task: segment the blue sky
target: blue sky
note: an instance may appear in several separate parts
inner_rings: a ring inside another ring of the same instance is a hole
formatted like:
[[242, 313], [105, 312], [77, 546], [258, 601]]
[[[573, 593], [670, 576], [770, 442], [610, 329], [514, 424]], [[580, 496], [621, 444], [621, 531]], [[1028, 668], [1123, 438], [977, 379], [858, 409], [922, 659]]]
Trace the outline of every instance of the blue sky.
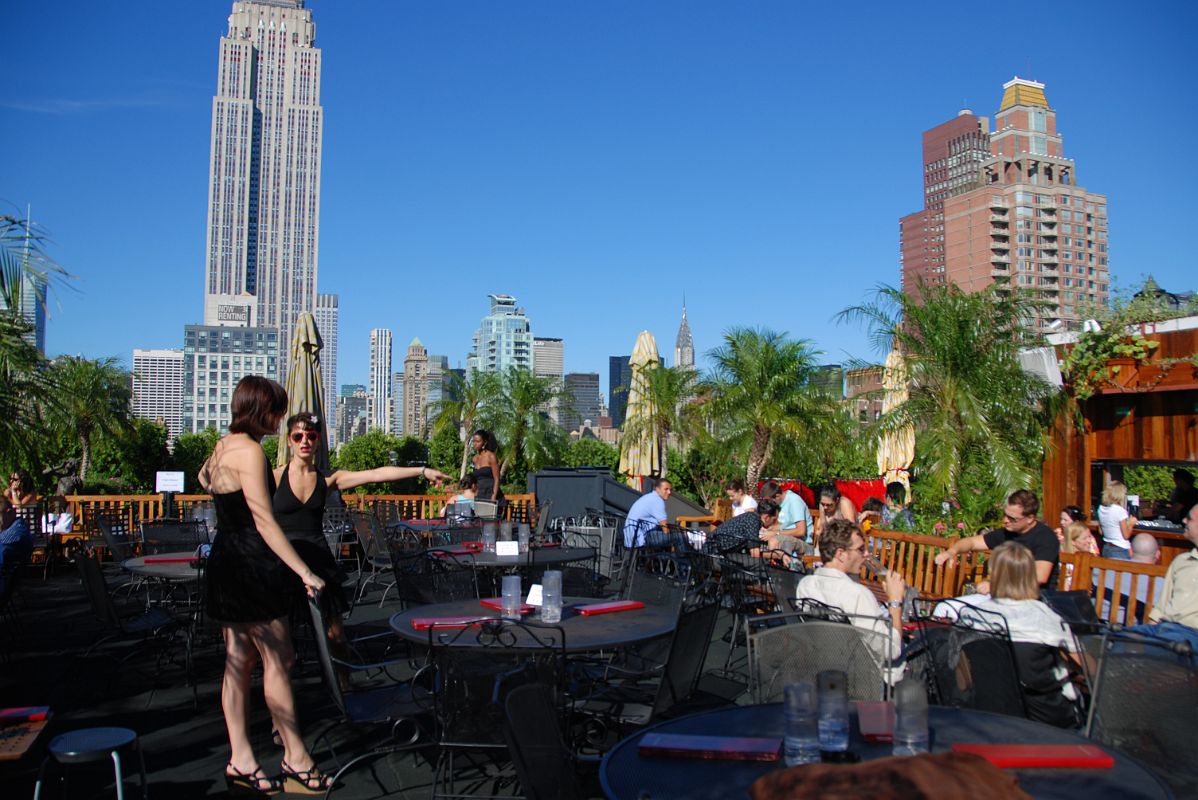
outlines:
[[[870, 356], [864, 331], [832, 322], [837, 310], [864, 299], [878, 283], [898, 284], [898, 218], [921, 206], [920, 133], [966, 106], [993, 119], [1004, 82], [1017, 75], [1043, 81], [1081, 186], [1109, 195], [1111, 266], [1117, 287], [1137, 284], [1148, 272], [1169, 289], [1195, 289], [1192, 224], [1198, 214], [1195, 79], [1198, 74], [1198, 13], [1191, 3], [819, 4], [784, 1], [404, 2], [397, 0], [312, 0], [323, 61], [324, 148], [319, 290], [341, 295], [340, 383], [366, 382], [369, 329], [389, 326], [395, 333], [397, 369], [411, 337], [462, 364], [490, 292], [514, 293], [530, 315], [535, 335], [564, 337], [567, 371], [599, 371], [606, 389], [607, 356], [630, 352], [638, 331], [648, 328], [671, 354], [684, 292], [698, 353], [713, 348], [730, 325], [764, 326], [812, 340], [830, 362]], [[218, 49], [232, 2], [85, 3], [48, 1], [5, 4], [0, 35], [8, 75], [0, 100], [0, 199], [10, 211], [27, 207], [55, 239], [50, 252], [78, 278], [52, 298], [48, 351], [130, 359], [133, 347], [181, 347], [182, 324], [200, 321], [211, 102]]]

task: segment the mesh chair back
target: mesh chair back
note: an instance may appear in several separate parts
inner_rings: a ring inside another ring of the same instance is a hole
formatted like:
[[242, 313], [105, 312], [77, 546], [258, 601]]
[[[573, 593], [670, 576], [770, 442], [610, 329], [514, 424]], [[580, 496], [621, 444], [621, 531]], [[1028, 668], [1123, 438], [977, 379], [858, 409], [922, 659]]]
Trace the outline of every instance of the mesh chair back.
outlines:
[[687, 590], [687, 582], [672, 577], [653, 574], [639, 570], [632, 575], [626, 599], [639, 601], [649, 605], [674, 609], [676, 614], [680, 609]]
[[766, 558], [765, 572], [769, 589], [773, 596], [776, 610], [780, 612], [790, 611], [792, 607], [790, 601], [796, 598], [798, 581], [804, 574], [801, 562], [793, 562], [801, 569], [789, 569]]
[[505, 702], [508, 693], [519, 686], [534, 683], [550, 686], [555, 693], [560, 692], [564, 683], [566, 637], [562, 627], [522, 621], [484, 618], [476, 626], [465, 628], [429, 628], [430, 660], [437, 670], [439, 690], [434, 697], [440, 744], [444, 747], [479, 745], [501, 747]]
[[343, 546], [346, 540], [354, 537], [354, 527], [347, 510], [343, 507], [326, 506], [322, 520], [322, 532], [333, 556], [339, 561], [347, 560], [343, 554]]
[[351, 523], [360, 548], [362, 563], [367, 563], [380, 554], [379, 534], [381, 527], [378, 517], [373, 512], [367, 511], [350, 510], [346, 512]]
[[940, 705], [983, 710], [1010, 716], [1027, 717], [1024, 695], [1019, 679], [1019, 672], [1005, 619], [1000, 615], [967, 606], [960, 606], [958, 619], [950, 623], [921, 616], [919, 620], [919, 634], [929, 680], [929, 688]]
[[76, 555], [75, 562], [83, 586], [95, 616], [104, 623], [115, 628], [121, 628], [121, 620], [109, 594], [100, 564], [91, 551], [80, 550]]
[[521, 795], [532, 800], [573, 800], [584, 797], [578, 782], [573, 760], [563, 736], [561, 709], [555, 704], [553, 690], [544, 684], [534, 683], [512, 689], [505, 700], [505, 736], [520, 783]]
[[451, 554], [441, 550], [426, 550], [413, 548], [399, 536], [392, 536], [387, 539], [396, 588], [401, 604], [405, 608], [479, 597], [477, 576], [472, 556]]
[[474, 508], [475, 514], [478, 518], [488, 520], [494, 520], [498, 518], [498, 503], [493, 501], [488, 501], [476, 499], [474, 503]]
[[536, 526], [534, 532], [535, 537], [539, 540], [543, 540], [548, 529], [552, 510], [553, 502], [549, 500], [537, 506], [536, 513]]
[[338, 710], [344, 715], [346, 711], [346, 704], [339, 677], [334, 666], [328, 640], [325, 632], [329, 629], [319, 601], [309, 597], [308, 605], [313, 628], [313, 638], [315, 642], [323, 678], [331, 693]]
[[96, 519], [96, 524], [113, 559], [119, 562], [136, 556], [135, 544], [128, 525], [124, 520], [99, 514]]
[[195, 552], [199, 545], [207, 541], [206, 522], [200, 521], [155, 520], [157, 521], [142, 521], [141, 526], [142, 554], [147, 555], [172, 552]]
[[750, 618], [748, 642], [750, 687], [756, 703], [781, 701], [785, 685], [805, 680], [815, 681], [819, 672], [831, 669], [843, 670], [848, 676], [848, 695], [850, 700], [878, 700], [884, 698], [886, 690], [885, 672], [880, 656], [889, 649], [889, 636], [854, 625], [825, 621], [805, 621], [797, 614], [776, 614]]
[[674, 634], [669, 654], [653, 705], [652, 716], [656, 718], [690, 697], [693, 693], [701, 677], [720, 607], [718, 597], [712, 597], [681, 613]]
[[1087, 735], [1097, 742], [1117, 748], [1139, 759], [1157, 771], [1172, 786], [1178, 797], [1198, 797], [1198, 765], [1193, 756], [1193, 745], [1196, 728], [1194, 709], [1198, 707], [1198, 662], [1188, 645], [1152, 636], [1110, 632], [1103, 638], [1088, 720]]

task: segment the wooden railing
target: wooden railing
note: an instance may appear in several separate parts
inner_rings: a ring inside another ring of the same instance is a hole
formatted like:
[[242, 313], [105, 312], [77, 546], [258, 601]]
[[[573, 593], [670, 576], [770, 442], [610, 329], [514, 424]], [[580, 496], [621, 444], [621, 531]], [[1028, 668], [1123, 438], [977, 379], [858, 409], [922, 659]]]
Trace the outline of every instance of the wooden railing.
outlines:
[[[76, 527], [85, 532], [95, 532], [95, 517], [102, 515], [122, 520], [133, 530], [141, 521], [162, 518], [164, 509], [163, 496], [159, 494], [139, 495], [71, 495], [66, 497], [70, 511], [76, 521]], [[451, 495], [368, 495], [346, 494], [342, 497], [349, 508], [373, 508], [377, 501], [394, 504], [402, 518], [417, 519], [435, 518], [440, 515]], [[535, 514], [535, 494], [507, 496], [509, 517], [515, 519], [531, 519]], [[177, 494], [174, 498], [176, 516], [187, 519], [196, 504], [211, 501], [211, 496], [206, 494]]]
[[898, 572], [909, 586], [918, 589], [923, 596], [942, 597], [960, 595], [963, 584], [979, 580], [983, 570], [974, 552], [967, 554], [940, 566], [935, 565], [935, 557], [949, 548], [954, 541], [943, 537], [885, 530], [873, 528], [866, 534], [872, 556], [889, 570]]
[[1134, 625], [1141, 619], [1147, 623], [1149, 613], [1157, 601], [1157, 593], [1167, 571], [1164, 565], [1139, 563], [1125, 560], [1107, 559], [1087, 553], [1060, 553], [1061, 567], [1058, 578], [1058, 589], [1084, 590], [1090, 593], [1097, 613], [1103, 620], [1112, 624]]

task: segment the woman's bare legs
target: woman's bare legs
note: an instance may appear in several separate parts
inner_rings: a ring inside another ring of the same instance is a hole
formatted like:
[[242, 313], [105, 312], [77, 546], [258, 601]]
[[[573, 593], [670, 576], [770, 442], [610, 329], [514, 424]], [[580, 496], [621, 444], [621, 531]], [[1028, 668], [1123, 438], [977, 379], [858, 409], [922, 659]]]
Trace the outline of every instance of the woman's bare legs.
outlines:
[[231, 747], [230, 763], [235, 770], [247, 775], [252, 774], [259, 766], [252, 749], [247, 731], [250, 681], [252, 672], [258, 660], [258, 650], [250, 635], [247, 625], [226, 625], [223, 629], [226, 647], [226, 662], [222, 688], [222, 706]]
[[263, 685], [266, 703], [284, 747], [284, 760], [294, 770], [302, 772], [311, 769], [314, 762], [300, 736], [296, 714], [290, 673], [295, 658], [289, 631], [289, 623], [285, 617], [267, 623], [257, 623], [249, 626], [249, 634], [252, 638], [262, 659], [263, 667]]

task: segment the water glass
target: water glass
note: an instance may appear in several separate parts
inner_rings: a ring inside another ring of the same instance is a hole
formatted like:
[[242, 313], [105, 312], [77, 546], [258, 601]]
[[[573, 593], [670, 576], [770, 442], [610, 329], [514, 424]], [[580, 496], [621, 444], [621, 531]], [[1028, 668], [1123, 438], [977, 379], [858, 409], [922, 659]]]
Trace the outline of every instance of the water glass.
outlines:
[[488, 522], [483, 524], [482, 533], [483, 552], [494, 554], [496, 550], [495, 542], [496, 544], [497, 526], [492, 522]]
[[499, 538], [502, 541], [512, 541], [512, 522], [505, 520], [500, 523]]
[[899, 682], [895, 691], [895, 721], [893, 733], [893, 756], [913, 755], [928, 752], [929, 746], [927, 693], [923, 682], [908, 677]]
[[547, 570], [544, 574], [542, 580], [542, 596], [541, 621], [548, 624], [556, 624], [561, 621], [562, 599], [561, 591], [562, 583], [562, 574], [560, 570]]
[[822, 751], [835, 754], [847, 752], [849, 741], [849, 715], [847, 695], [847, 674], [840, 670], [827, 670], [819, 673], [817, 677], [819, 715], [818, 724], [819, 743]]
[[521, 595], [521, 579], [519, 575], [504, 575], [501, 582], [502, 606], [501, 616], [506, 619], [520, 619]]
[[792, 766], [820, 762], [820, 740], [818, 722], [818, 704], [816, 686], [809, 680], [785, 686], [784, 701], [784, 759], [787, 766]]
[[518, 532], [519, 552], [523, 554], [528, 552], [530, 547], [530, 529], [528, 525], [522, 522], [519, 526]]

